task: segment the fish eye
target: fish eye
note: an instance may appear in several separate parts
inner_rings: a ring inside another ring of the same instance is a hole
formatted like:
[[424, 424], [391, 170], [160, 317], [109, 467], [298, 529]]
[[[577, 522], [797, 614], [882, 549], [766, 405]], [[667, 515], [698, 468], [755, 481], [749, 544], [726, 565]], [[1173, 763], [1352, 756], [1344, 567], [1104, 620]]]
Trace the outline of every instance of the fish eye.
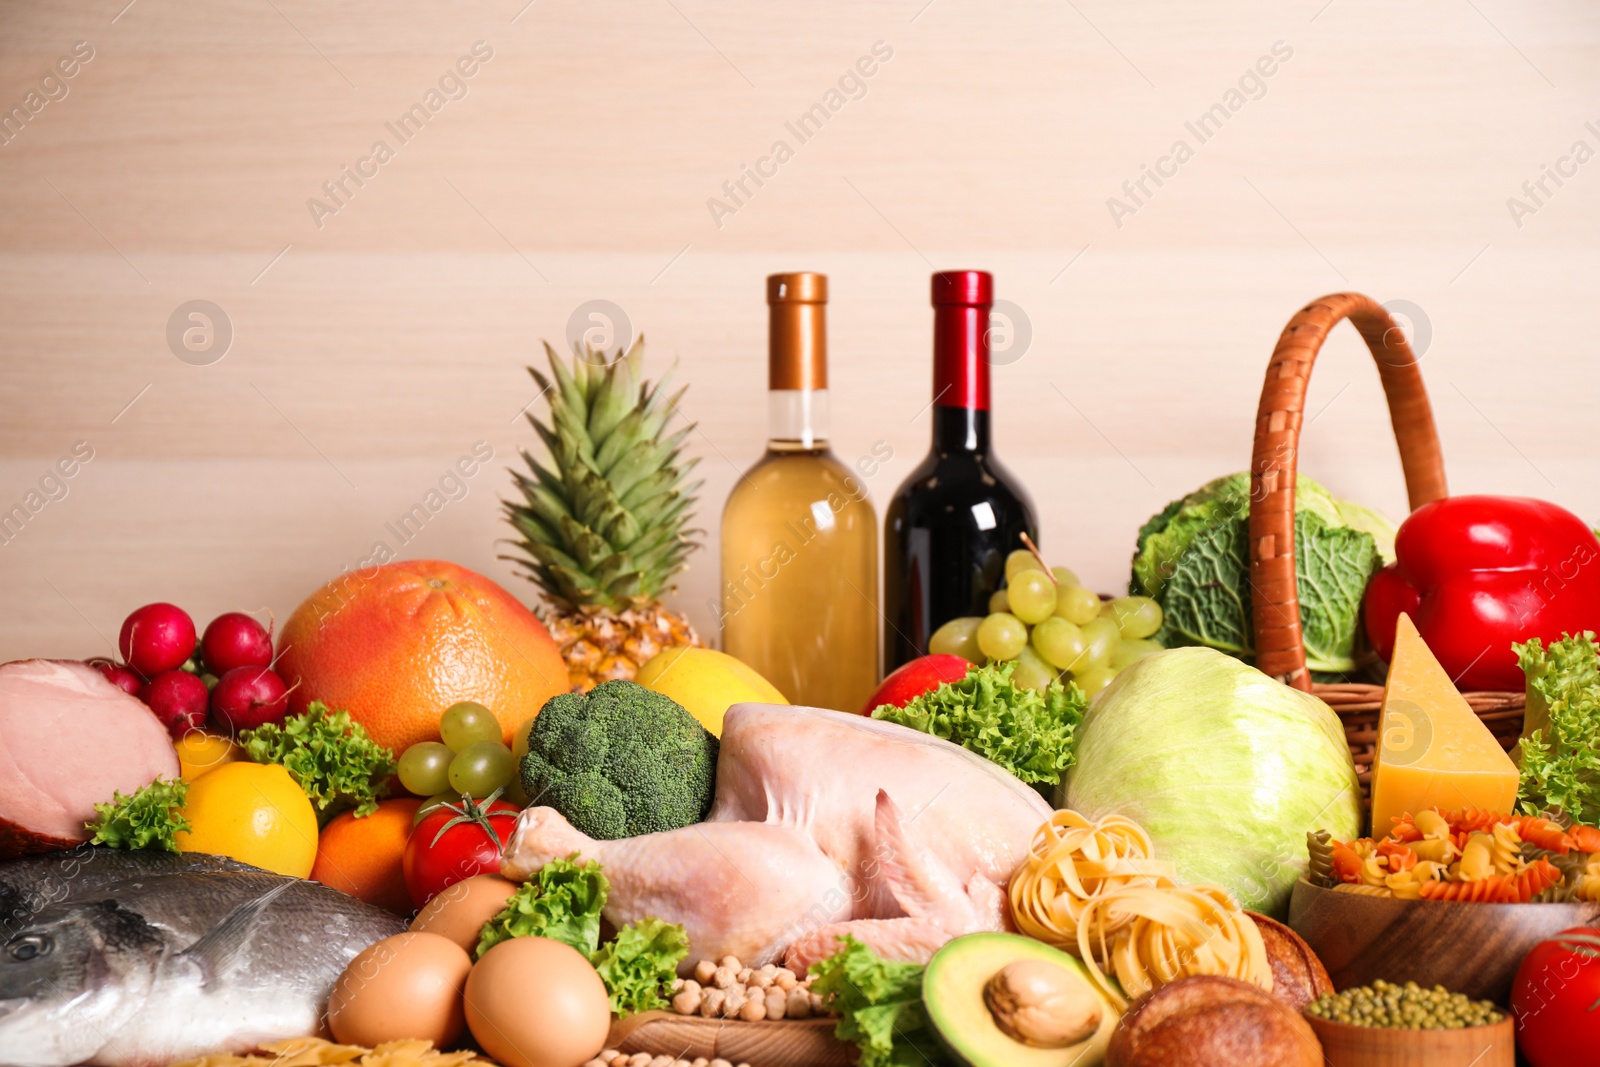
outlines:
[[8, 954], [15, 960], [22, 962], [30, 961], [49, 952], [52, 946], [50, 939], [39, 935], [26, 935], [12, 940], [7, 947]]

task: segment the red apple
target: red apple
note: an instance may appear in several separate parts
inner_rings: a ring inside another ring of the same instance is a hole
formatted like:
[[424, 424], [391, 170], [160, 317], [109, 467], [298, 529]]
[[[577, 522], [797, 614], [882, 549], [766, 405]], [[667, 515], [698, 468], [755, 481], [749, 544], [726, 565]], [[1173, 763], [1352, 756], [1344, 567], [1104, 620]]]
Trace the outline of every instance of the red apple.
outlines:
[[948, 654], [925, 655], [907, 663], [888, 674], [862, 710], [862, 714], [869, 715], [878, 707], [885, 704], [902, 707], [919, 695], [933, 690], [944, 684], [961, 680], [974, 665], [960, 656]]

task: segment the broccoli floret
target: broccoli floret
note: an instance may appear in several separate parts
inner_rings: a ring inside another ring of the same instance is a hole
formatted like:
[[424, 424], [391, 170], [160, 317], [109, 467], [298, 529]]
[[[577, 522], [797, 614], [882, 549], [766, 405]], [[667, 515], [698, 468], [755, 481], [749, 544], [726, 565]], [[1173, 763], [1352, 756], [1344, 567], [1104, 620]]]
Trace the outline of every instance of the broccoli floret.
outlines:
[[521, 781], [531, 803], [554, 807], [578, 830], [596, 839], [607, 840], [674, 829], [704, 820], [712, 802], [719, 741], [677, 702], [630, 681], [605, 681], [587, 694], [560, 694], [546, 703], [530, 729], [528, 751], [520, 767]]

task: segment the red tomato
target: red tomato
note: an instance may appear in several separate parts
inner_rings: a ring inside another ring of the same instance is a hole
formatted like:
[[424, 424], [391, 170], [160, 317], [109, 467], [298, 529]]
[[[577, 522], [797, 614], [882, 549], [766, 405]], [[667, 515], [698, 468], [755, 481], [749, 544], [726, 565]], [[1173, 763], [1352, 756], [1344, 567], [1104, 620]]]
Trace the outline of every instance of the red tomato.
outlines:
[[1517, 1047], [1532, 1067], [1570, 1067], [1593, 1060], [1594, 1050], [1600, 1047], [1600, 951], [1600, 928], [1579, 926], [1535, 946], [1521, 962], [1513, 984], [1511, 1003], [1517, 1034]]
[[415, 827], [407, 841], [403, 858], [403, 876], [413, 903], [420, 908], [439, 892], [457, 882], [481, 873], [499, 873], [502, 849], [508, 842], [521, 809], [509, 802], [496, 800], [486, 806], [470, 800], [442, 806], [430, 813]]
[[961, 657], [947, 654], [925, 655], [908, 662], [889, 674], [862, 709], [862, 714], [869, 715], [879, 706], [886, 704], [902, 707], [918, 696], [947, 683], [961, 680], [973, 665]]

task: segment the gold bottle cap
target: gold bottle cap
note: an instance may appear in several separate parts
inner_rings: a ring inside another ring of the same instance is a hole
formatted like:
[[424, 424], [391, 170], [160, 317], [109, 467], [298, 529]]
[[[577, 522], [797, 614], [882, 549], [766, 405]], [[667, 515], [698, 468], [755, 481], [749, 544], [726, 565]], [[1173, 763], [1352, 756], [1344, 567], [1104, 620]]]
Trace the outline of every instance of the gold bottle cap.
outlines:
[[767, 279], [767, 300], [769, 307], [769, 390], [819, 390], [827, 388], [827, 356], [825, 310], [827, 299], [827, 276], [813, 271], [769, 275]]

